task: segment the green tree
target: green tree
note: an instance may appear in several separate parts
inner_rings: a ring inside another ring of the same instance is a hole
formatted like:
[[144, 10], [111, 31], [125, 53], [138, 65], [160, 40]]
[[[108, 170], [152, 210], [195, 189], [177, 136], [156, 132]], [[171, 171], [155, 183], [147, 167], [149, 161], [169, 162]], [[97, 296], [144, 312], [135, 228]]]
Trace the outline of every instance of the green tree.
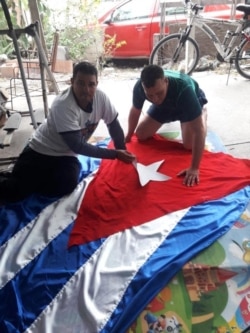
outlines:
[[[97, 58], [101, 56], [103, 39], [102, 30], [99, 24], [95, 13], [96, 13], [100, 0], [66, 0], [65, 5], [60, 8], [62, 9], [50, 9], [50, 18], [43, 22], [44, 24], [44, 31], [47, 41], [51, 44], [53, 41], [53, 37], [56, 31], [59, 35], [59, 44], [64, 46], [68, 49], [70, 58], [74, 61], [78, 61], [87, 58], [91, 55], [88, 53], [93, 53], [92, 56]], [[49, 7], [49, 0], [47, 4]]]

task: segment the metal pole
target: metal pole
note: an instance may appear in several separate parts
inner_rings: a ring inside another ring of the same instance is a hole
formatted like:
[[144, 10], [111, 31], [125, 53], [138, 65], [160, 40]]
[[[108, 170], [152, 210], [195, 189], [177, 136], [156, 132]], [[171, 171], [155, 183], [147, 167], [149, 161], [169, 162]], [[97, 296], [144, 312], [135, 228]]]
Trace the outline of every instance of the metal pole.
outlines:
[[5, 1], [4, 0], [0, 0], [2, 5], [2, 6], [9, 29], [9, 32], [11, 37], [13, 41], [14, 46], [18, 61], [20, 71], [23, 85], [29, 110], [32, 122], [34, 128], [37, 128], [37, 124], [35, 119], [32, 105], [29, 93], [27, 84], [24, 70], [21, 58], [21, 56], [19, 48], [15, 31], [13, 27], [11, 19], [8, 8]]
[[[44, 62], [39, 52], [38, 51], [39, 61], [41, 77], [41, 81], [42, 93], [44, 109], [45, 118], [47, 118], [49, 111], [47, 95], [46, 88], [45, 73], [44, 68], [45, 70]], [[37, 24], [35, 28], [39, 31], [38, 28], [38, 21]]]
[[38, 53], [43, 65], [46, 69], [49, 79], [53, 84], [55, 89], [55, 93], [58, 94], [59, 92], [59, 90], [55, 79], [50, 69], [48, 64], [46, 55], [45, 53], [41, 42], [36, 28], [36, 24], [31, 24], [30, 26], [25, 29], [30, 32], [29, 33], [29, 34], [34, 37], [38, 49]]
[[166, 8], [166, 3], [162, 1], [160, 1], [161, 16], [160, 17], [160, 41], [165, 35], [165, 24]]

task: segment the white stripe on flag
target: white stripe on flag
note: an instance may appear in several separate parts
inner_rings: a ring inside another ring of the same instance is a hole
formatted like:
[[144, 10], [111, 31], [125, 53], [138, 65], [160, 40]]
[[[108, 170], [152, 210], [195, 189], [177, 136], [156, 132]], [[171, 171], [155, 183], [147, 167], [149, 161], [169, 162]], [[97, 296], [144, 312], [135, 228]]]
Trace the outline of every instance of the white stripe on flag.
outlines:
[[90, 183], [93, 178], [92, 176], [82, 181], [72, 193], [46, 207], [38, 216], [25, 227], [18, 232], [4, 244], [0, 248], [0, 289], [4, 287], [19, 271], [32, 261], [35, 257], [41, 253], [46, 246], [70, 224], [74, 221], [77, 215], [78, 209], [88, 184]]
[[127, 288], [140, 268], [156, 250], [186, 213], [190, 209], [185, 209], [167, 215], [139, 226], [115, 234], [107, 238], [100, 248], [91, 257], [72, 277], [61, 290], [54, 299], [26, 331], [26, 333], [59, 333], [63, 332], [78, 333], [96, 333], [100, 331], [107, 322], [123, 296]]

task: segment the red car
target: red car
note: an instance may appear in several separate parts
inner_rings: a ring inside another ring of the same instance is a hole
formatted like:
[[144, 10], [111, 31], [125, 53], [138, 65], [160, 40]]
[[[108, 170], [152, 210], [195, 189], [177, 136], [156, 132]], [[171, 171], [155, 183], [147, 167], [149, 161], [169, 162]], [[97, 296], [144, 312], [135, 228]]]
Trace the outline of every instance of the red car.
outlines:
[[[106, 13], [99, 18], [99, 22], [103, 27], [105, 35], [106, 53], [109, 52], [110, 57], [115, 59], [142, 58], [149, 58], [154, 42], [154, 35], [160, 32], [161, 12], [160, 0], [125, 0], [117, 4]], [[165, 22], [166, 24], [166, 33], [170, 32], [167, 25], [186, 20], [186, 8], [181, 5], [173, 7], [175, 4], [170, 7], [167, 1]], [[232, 15], [232, 10], [231, 5], [224, 4], [222, 5], [206, 5], [204, 8], [204, 13], [208, 13], [208, 16], [213, 17], [229, 19]], [[113, 36], [113, 45], [107, 42]], [[119, 42], [122, 42], [121, 46], [117, 47]], [[237, 18], [239, 14], [242, 17], [242, 13], [237, 13]]]

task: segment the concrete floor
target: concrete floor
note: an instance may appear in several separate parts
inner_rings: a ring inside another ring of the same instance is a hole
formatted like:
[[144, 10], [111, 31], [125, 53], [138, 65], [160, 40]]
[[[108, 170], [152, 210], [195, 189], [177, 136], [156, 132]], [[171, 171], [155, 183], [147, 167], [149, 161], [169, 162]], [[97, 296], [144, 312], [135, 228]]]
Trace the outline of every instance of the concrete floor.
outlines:
[[[228, 153], [236, 157], [245, 158], [250, 159], [250, 102], [249, 98], [250, 94], [250, 81], [243, 78], [233, 71], [231, 73], [228, 80], [228, 73], [221, 74], [208, 71], [194, 73], [193, 76], [198, 82], [200, 86], [205, 92], [208, 99], [208, 129], [214, 132], [219, 136], [226, 147]], [[108, 92], [117, 108], [120, 113], [119, 117], [125, 131], [127, 128], [127, 117], [131, 102], [132, 91], [135, 81], [134, 77], [138, 77], [141, 72], [136, 70], [133, 77], [123, 77], [113, 69], [113, 78], [111, 74], [101, 80], [101, 87]], [[179, 128], [179, 122], [163, 125], [168, 130]], [[115, 79], [120, 76], [120, 80]], [[148, 104], [145, 109], [147, 109]]]
[[[220, 137], [226, 148], [228, 153], [236, 157], [250, 159], [250, 108], [249, 104], [250, 88], [250, 82], [232, 71], [228, 79], [227, 73], [221, 74], [208, 71], [194, 73], [193, 75], [207, 95], [208, 101], [208, 126], [209, 130], [214, 132]], [[131, 68], [117, 68], [111, 67], [105, 69], [100, 73], [99, 80], [99, 87], [107, 93], [116, 107], [119, 113], [119, 118], [125, 132], [127, 129], [127, 119], [128, 113], [131, 103], [132, 92], [133, 86], [140, 74], [141, 67]], [[22, 94], [19, 97], [12, 95], [7, 104], [8, 108], [21, 112], [22, 116], [22, 120], [19, 129], [15, 132], [10, 146], [0, 150], [0, 159], [18, 156], [20, 152], [26, 144], [34, 129], [32, 126], [25, 95], [23, 94], [22, 81], [18, 79], [14, 84], [17, 89], [17, 94]], [[39, 80], [28, 82], [33, 109], [43, 106]], [[58, 83], [60, 91], [68, 87], [70, 75], [64, 75], [56, 74], [55, 77]], [[105, 124], [101, 123], [95, 132], [95, 136], [106, 137], [108, 134]], [[10, 93], [10, 80], [6, 79], [0, 79], [0, 88], [6, 88]], [[163, 125], [165, 130], [174, 130], [179, 129], [179, 122]], [[5, 133], [4, 129], [0, 129], [0, 142], [2, 142]], [[51, 103], [55, 96], [54, 94], [48, 94], [48, 102]], [[7, 166], [0, 165], [1, 170]], [[145, 111], [148, 105], [146, 104], [144, 110]]]

